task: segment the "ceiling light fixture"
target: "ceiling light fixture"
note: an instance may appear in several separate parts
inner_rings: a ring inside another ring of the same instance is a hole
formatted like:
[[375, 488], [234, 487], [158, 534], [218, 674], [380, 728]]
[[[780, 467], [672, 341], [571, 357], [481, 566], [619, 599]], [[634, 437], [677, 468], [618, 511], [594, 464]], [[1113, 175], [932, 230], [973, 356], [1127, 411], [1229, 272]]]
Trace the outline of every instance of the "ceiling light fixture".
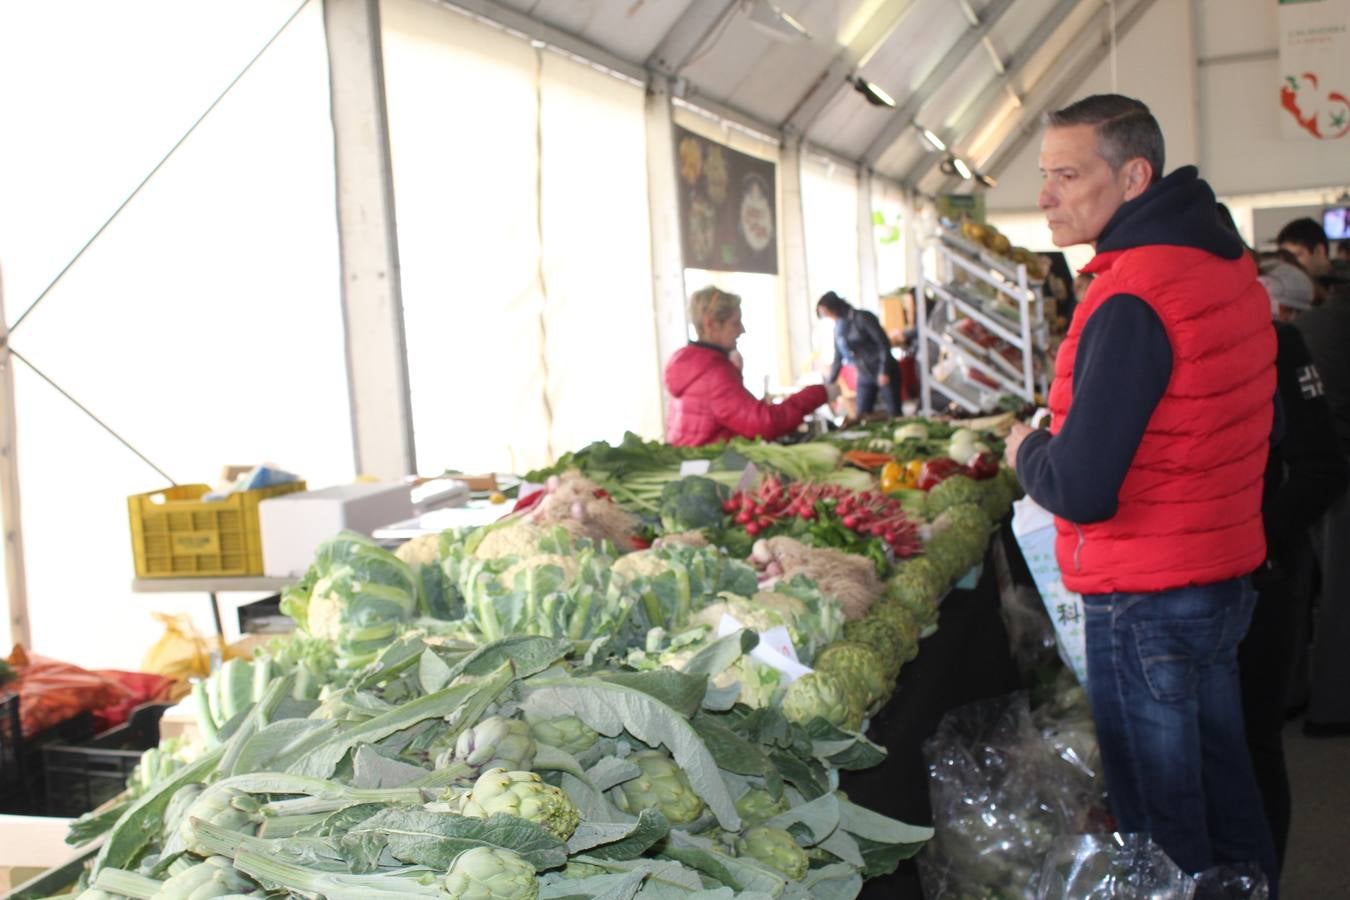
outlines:
[[892, 97], [879, 87], [864, 79], [860, 76], [854, 76], [848, 80], [855, 88], [870, 104], [883, 107], [894, 108], [896, 104]]
[[986, 188], [993, 188], [997, 187], [998, 181], [993, 177], [983, 173], [975, 172], [975, 180]]
[[972, 180], [973, 176], [972, 171], [965, 161], [958, 157], [952, 157], [952, 163], [953, 167], [963, 180]]
[[921, 126], [917, 126], [921, 135], [928, 144], [937, 152], [945, 152], [948, 146], [932, 131]]
[[797, 41], [810, 38], [810, 34], [802, 24], [768, 0], [746, 0], [743, 5], [750, 23], [773, 39], [783, 41]]

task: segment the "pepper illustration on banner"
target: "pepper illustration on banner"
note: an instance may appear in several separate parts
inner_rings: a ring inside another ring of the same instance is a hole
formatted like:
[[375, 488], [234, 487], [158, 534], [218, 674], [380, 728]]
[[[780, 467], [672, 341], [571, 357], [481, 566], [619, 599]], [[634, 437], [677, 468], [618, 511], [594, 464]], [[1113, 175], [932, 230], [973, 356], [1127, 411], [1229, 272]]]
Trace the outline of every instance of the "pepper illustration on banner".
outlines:
[[1323, 94], [1316, 74], [1306, 72], [1299, 76], [1286, 76], [1280, 92], [1281, 105], [1307, 132], [1320, 139], [1337, 139], [1350, 132], [1350, 101], [1342, 92], [1330, 91]]

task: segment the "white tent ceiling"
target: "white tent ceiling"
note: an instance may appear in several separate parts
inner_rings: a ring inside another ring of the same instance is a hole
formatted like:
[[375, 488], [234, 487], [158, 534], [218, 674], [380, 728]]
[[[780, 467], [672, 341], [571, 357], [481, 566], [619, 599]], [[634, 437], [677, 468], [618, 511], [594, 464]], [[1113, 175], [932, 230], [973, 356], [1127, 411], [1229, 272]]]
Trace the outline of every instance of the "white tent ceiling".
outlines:
[[[1155, 0], [772, 0], [488, 0], [444, 0], [448, 4], [526, 32], [637, 78], [670, 77], [675, 95], [774, 136], [795, 138], [930, 194], [947, 181], [938, 168], [944, 157], [925, 144], [916, 126], [927, 127], [979, 169], [993, 175], [1016, 154], [1024, 127], [1034, 123], [1042, 110], [1083, 79], [1083, 69], [1101, 61], [1110, 45], [1111, 15], [1115, 14], [1118, 41]], [[779, 9], [806, 28], [808, 39], [778, 37], [753, 20], [768, 8]], [[856, 75], [876, 85], [896, 100], [895, 109], [871, 105], [848, 81]]]

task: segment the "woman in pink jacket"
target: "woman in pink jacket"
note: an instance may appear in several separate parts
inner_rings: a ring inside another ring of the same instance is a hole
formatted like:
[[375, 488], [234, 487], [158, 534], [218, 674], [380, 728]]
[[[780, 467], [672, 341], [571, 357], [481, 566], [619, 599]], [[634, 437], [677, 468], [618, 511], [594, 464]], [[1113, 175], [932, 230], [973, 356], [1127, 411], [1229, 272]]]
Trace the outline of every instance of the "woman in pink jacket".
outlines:
[[795, 430], [809, 412], [831, 400], [826, 387], [818, 385], [805, 388], [777, 404], [756, 399], [743, 385], [740, 371], [730, 358], [743, 329], [740, 297], [708, 286], [692, 295], [688, 313], [698, 338], [674, 354], [665, 368], [664, 381], [672, 397], [667, 416], [667, 440], [673, 445], [698, 446], [737, 437], [775, 439]]

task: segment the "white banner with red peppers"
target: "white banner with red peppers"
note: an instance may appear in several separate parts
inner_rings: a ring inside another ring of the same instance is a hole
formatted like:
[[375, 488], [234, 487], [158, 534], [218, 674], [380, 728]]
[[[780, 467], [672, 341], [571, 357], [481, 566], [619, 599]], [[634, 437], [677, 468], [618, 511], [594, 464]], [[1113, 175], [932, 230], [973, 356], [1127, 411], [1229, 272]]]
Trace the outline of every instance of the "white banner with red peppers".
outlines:
[[1281, 82], [1279, 92], [1281, 130], [1285, 140], [1339, 140], [1350, 134], [1350, 0], [1279, 0], [1280, 64]]

